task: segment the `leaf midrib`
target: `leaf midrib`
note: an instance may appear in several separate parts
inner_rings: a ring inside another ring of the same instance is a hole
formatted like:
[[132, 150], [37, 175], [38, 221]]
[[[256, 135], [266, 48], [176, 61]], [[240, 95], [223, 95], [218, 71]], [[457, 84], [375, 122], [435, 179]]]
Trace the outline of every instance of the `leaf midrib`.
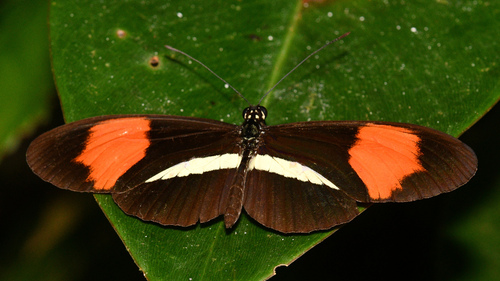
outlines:
[[[283, 66], [289, 56], [288, 55], [291, 45], [296, 34], [297, 27], [301, 17], [300, 16], [302, 9], [303, 2], [299, 0], [296, 5], [288, 26], [288, 29], [284, 37], [283, 43], [277, 57], [269, 79], [267, 84], [266, 89], [270, 89], [281, 79]], [[269, 99], [264, 99], [261, 104], [261, 105], [265, 106], [269, 105], [265, 101]], [[271, 93], [269, 96], [273, 94]]]

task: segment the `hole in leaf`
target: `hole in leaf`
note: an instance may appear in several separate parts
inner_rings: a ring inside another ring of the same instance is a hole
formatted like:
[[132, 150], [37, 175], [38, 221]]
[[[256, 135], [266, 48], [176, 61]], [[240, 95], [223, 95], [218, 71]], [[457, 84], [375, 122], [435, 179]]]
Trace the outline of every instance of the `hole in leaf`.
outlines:
[[253, 41], [257, 42], [262, 40], [263, 39], [259, 36], [255, 34], [252, 34], [248, 35], [248, 38], [252, 40]]
[[155, 68], [159, 66], [159, 58], [158, 56], [154, 56], [150, 59], [149, 63], [151, 67]]
[[119, 29], [116, 31], [116, 34], [118, 38], [122, 38], [126, 37], [127, 34], [126, 31]]

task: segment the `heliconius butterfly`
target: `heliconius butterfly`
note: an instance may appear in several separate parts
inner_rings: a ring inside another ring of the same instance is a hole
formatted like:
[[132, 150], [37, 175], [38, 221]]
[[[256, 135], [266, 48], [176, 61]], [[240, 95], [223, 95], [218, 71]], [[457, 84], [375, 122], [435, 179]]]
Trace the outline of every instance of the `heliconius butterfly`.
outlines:
[[[315, 121], [266, 126], [267, 111], [260, 103], [255, 106], [250, 106], [243, 111], [244, 123], [240, 126], [202, 118], [160, 115], [123, 115], [94, 117], [63, 125], [40, 136], [32, 142], [27, 152], [27, 163], [38, 176], [60, 188], [81, 192], [110, 193], [118, 206], [127, 214], [164, 225], [188, 226], [209, 221], [223, 215], [226, 228], [230, 228], [236, 223], [243, 209], [260, 224], [283, 233], [304, 233], [327, 229], [348, 222], [358, 215], [357, 202], [406, 202], [430, 197], [456, 189], [470, 180], [477, 168], [477, 159], [473, 151], [458, 139], [430, 128], [409, 124], [368, 121]], [[346, 36], [346, 33], [311, 54], [293, 69], [326, 46]], [[208, 67], [185, 53], [168, 46], [167, 48], [185, 55], [199, 63], [213, 73]]]

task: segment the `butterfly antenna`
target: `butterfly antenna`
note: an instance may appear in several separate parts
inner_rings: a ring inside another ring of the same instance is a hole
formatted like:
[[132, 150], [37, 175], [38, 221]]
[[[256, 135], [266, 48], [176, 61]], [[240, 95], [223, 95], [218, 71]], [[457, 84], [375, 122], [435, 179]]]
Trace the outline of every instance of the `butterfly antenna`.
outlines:
[[196, 62], [205, 68], [215, 76], [222, 81], [232, 89], [250, 105], [252, 104], [237, 90], [225, 80], [213, 71], [207, 66], [200, 61], [196, 59], [188, 54], [182, 51], [168, 45], [165, 45], [166, 48], [170, 50], [181, 54]]
[[[333, 43], [342, 39], [350, 34], [350, 31], [344, 34], [333, 40], [328, 42], [318, 49], [310, 54], [300, 62], [291, 70], [285, 75], [269, 90], [263, 95], [258, 104], [260, 104], [265, 97], [277, 87], [281, 82], [301, 65], [311, 57], [329, 45]], [[202, 66], [215, 76], [222, 81], [233, 90], [250, 105], [252, 104], [237, 90], [230, 84], [225, 80], [213, 71], [207, 66], [205, 64], [186, 53], [171, 46], [165, 45], [166, 48], [170, 50], [181, 54], [196, 62]]]
[[269, 90], [263, 95], [258, 104], [260, 105], [260, 104], [267, 95], [275, 89], [278, 84], [279, 84], [288, 76], [312, 56], [314, 55], [329, 45], [333, 43], [342, 39], [350, 34], [350, 32], [348, 32], [344, 34], [333, 40], [328, 42], [324, 45], [315, 51], [310, 54], [300, 62], [291, 70], [285, 75]]

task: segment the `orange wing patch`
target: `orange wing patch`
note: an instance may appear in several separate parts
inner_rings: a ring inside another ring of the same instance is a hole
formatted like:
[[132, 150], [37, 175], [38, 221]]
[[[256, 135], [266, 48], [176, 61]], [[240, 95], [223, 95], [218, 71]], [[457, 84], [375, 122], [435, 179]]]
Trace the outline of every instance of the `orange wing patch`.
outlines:
[[94, 181], [94, 189], [99, 190], [110, 190], [115, 184], [118, 179], [122, 175], [145, 156], [146, 150], [150, 144], [147, 134], [150, 129], [150, 121], [144, 118], [121, 118], [104, 121], [90, 129], [90, 134], [85, 144], [85, 148], [79, 156], [75, 158], [75, 161], [83, 164], [91, 169], [87, 181]]
[[418, 144], [420, 138], [408, 129], [386, 125], [369, 124], [360, 128], [357, 136], [357, 140], [353, 146], [349, 151], [350, 156], [349, 163], [367, 187], [370, 198], [374, 200], [383, 200], [390, 199], [394, 191], [402, 189], [401, 183], [404, 178], [414, 173], [425, 170], [418, 159], [420, 152]]

